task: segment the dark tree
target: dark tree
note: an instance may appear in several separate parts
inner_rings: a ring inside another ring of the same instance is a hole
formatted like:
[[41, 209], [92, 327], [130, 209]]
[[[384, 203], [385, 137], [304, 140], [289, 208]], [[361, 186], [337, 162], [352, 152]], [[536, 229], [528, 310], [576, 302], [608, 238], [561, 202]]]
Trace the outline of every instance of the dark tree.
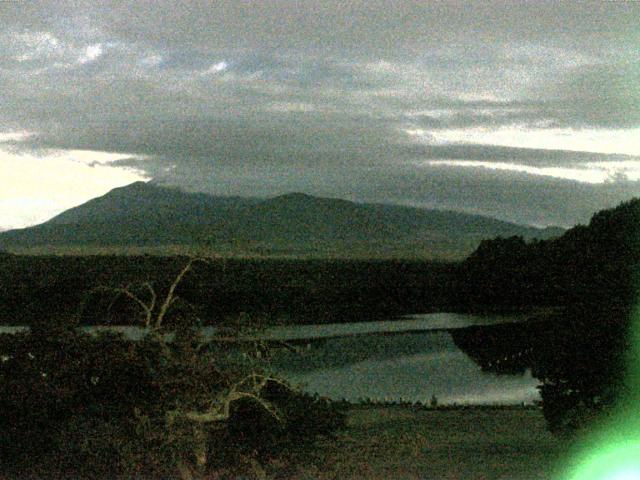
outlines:
[[626, 394], [624, 357], [629, 348], [629, 333], [632, 310], [638, 295], [640, 264], [640, 200], [634, 199], [615, 208], [596, 213], [588, 226], [576, 226], [557, 239], [527, 243], [518, 238], [487, 240], [461, 265], [460, 290], [466, 295], [469, 308], [488, 308], [529, 310], [542, 307], [555, 307], [555, 314], [540, 315], [539, 321], [500, 327], [485, 327], [458, 332], [455, 341], [485, 368], [494, 371], [531, 368], [534, 375], [543, 382], [541, 390], [545, 415], [553, 431], [571, 431], [588, 423]]

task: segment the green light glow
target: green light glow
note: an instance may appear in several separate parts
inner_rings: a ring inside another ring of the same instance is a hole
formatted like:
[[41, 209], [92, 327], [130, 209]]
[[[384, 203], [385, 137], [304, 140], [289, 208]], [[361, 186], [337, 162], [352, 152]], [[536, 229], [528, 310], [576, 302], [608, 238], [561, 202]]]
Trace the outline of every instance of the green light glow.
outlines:
[[615, 476], [610, 478], [612, 479], [610, 480], [632, 480], [640, 478], [639, 473], [637, 469], [632, 469], [634, 470], [624, 471], [620, 472], [619, 474], [615, 474]]
[[606, 447], [597, 447], [588, 455], [584, 459], [574, 471], [568, 476], [568, 480], [640, 480], [640, 442], [636, 441], [634, 443], [626, 444], [614, 443]]
[[577, 448], [578, 453], [574, 455], [573, 461], [568, 470], [568, 474], [563, 477], [567, 480], [640, 480], [640, 311], [636, 311], [629, 334], [631, 347], [627, 353], [626, 376], [626, 383], [629, 388], [629, 394], [620, 400], [619, 404], [610, 418], [596, 428], [594, 432], [584, 438]]

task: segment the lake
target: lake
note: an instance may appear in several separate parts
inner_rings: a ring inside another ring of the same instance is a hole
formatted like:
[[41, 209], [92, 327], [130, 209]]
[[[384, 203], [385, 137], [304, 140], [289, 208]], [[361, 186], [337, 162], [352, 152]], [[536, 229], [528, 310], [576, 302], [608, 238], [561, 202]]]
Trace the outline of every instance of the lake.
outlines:
[[527, 320], [525, 316], [505, 315], [481, 315], [450, 313], [436, 313], [408, 315], [397, 319], [380, 321], [324, 324], [316, 325], [291, 325], [272, 327], [265, 330], [260, 336], [265, 339], [282, 340], [312, 339], [358, 335], [377, 333], [391, 333], [416, 332], [438, 330], [446, 330], [477, 325], [493, 325], [501, 323]]
[[275, 356], [273, 369], [294, 384], [299, 385], [306, 391], [334, 399], [386, 401], [403, 401], [428, 403], [432, 395], [436, 396], [440, 404], [511, 404], [532, 403], [540, 398], [537, 387], [539, 383], [528, 370], [522, 375], [500, 375], [484, 372], [464, 353], [456, 347], [450, 334], [442, 331], [419, 333], [404, 333], [388, 335], [376, 334], [327, 339], [310, 342], [309, 348], [299, 353], [287, 352]]
[[385, 401], [403, 401], [428, 403], [433, 395], [443, 404], [529, 404], [539, 400], [538, 382], [528, 370], [522, 375], [499, 375], [485, 372], [455, 345], [451, 335], [447, 330], [475, 325], [489, 325], [526, 320], [524, 316], [477, 315], [448, 313], [410, 315], [398, 320], [342, 324], [285, 326], [268, 329], [262, 336], [269, 339], [292, 340], [308, 339], [307, 348], [299, 352], [282, 352], [274, 357], [274, 370], [306, 391], [334, 399]]
[[[537, 387], [539, 383], [528, 370], [522, 375], [500, 375], [484, 372], [454, 344], [451, 334], [447, 330], [474, 325], [487, 325], [524, 320], [524, 317], [443, 313], [409, 315], [401, 319], [375, 322], [316, 325], [282, 326], [269, 328], [260, 334], [262, 339], [301, 341], [303, 346], [298, 352], [280, 351], [274, 356], [273, 369], [288, 380], [309, 392], [334, 399], [388, 401], [429, 402], [432, 396], [436, 396], [440, 404], [512, 404], [531, 403], [540, 399]], [[136, 327], [86, 327], [90, 332], [104, 329], [119, 330], [134, 341], [144, 335], [144, 330]], [[25, 327], [0, 326], [0, 333], [15, 333]], [[214, 329], [206, 328], [204, 333], [212, 334]]]

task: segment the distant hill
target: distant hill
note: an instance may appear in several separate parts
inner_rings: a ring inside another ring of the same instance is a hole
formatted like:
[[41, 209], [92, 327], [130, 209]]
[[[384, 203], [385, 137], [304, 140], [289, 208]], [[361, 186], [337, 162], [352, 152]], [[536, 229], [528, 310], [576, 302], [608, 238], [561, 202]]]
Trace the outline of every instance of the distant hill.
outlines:
[[462, 289], [466, 301], [497, 307], [507, 306], [518, 307], [529, 305], [564, 305], [589, 304], [591, 309], [625, 309], [635, 303], [640, 269], [640, 199], [635, 198], [611, 209], [601, 211], [594, 214], [588, 225], [579, 225], [568, 230], [560, 237], [538, 242], [527, 242], [521, 238], [500, 238], [483, 241], [472, 255], [468, 257], [462, 265], [468, 286]]
[[315, 197], [301, 193], [291, 193], [268, 199], [211, 196], [203, 193], [191, 193], [175, 188], [137, 182], [130, 185], [112, 190], [103, 196], [66, 211], [45, 223], [32, 227], [0, 233], [0, 248], [15, 251], [67, 247], [80, 247], [121, 249], [172, 246], [199, 246], [230, 254], [357, 257], [415, 256], [424, 257], [460, 258], [469, 253], [485, 238], [518, 235], [528, 239], [553, 237], [563, 233], [561, 229], [536, 229], [477, 215], [392, 205], [357, 203], [339, 199]]

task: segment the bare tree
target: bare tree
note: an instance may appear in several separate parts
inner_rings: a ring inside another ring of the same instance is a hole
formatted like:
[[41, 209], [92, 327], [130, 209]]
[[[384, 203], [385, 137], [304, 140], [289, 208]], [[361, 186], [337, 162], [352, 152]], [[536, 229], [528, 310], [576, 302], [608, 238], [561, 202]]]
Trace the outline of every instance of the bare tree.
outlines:
[[[256, 364], [250, 362], [241, 368], [230, 370], [216, 364], [223, 352], [220, 344], [232, 344], [234, 349], [254, 350], [254, 359], [264, 347], [259, 341], [236, 335], [224, 335], [223, 331], [206, 340], [193, 331], [184, 342], [172, 341], [164, 324], [171, 316], [175, 305], [181, 300], [177, 293], [178, 287], [196, 263], [210, 263], [210, 259], [198, 257], [190, 259], [177, 274], [163, 299], [150, 282], [113, 289], [106, 289], [125, 296], [141, 309], [147, 341], [159, 347], [162, 368], [158, 368], [157, 382], [166, 393], [168, 407], [162, 414], [164, 418], [161, 435], [166, 445], [181, 442], [189, 445], [189, 458], [177, 458], [176, 466], [182, 479], [189, 480], [203, 477], [207, 472], [210, 432], [224, 426], [230, 420], [233, 403], [243, 400], [250, 400], [279, 422], [281, 417], [274, 405], [264, 398], [263, 392], [269, 383], [277, 383], [289, 388], [281, 379], [264, 373]], [[154, 413], [145, 414], [138, 409], [135, 413], [141, 422]], [[254, 471], [260, 478], [264, 473], [258, 463], [254, 462]], [[139, 294], [141, 290], [149, 293], [144, 298]]]

